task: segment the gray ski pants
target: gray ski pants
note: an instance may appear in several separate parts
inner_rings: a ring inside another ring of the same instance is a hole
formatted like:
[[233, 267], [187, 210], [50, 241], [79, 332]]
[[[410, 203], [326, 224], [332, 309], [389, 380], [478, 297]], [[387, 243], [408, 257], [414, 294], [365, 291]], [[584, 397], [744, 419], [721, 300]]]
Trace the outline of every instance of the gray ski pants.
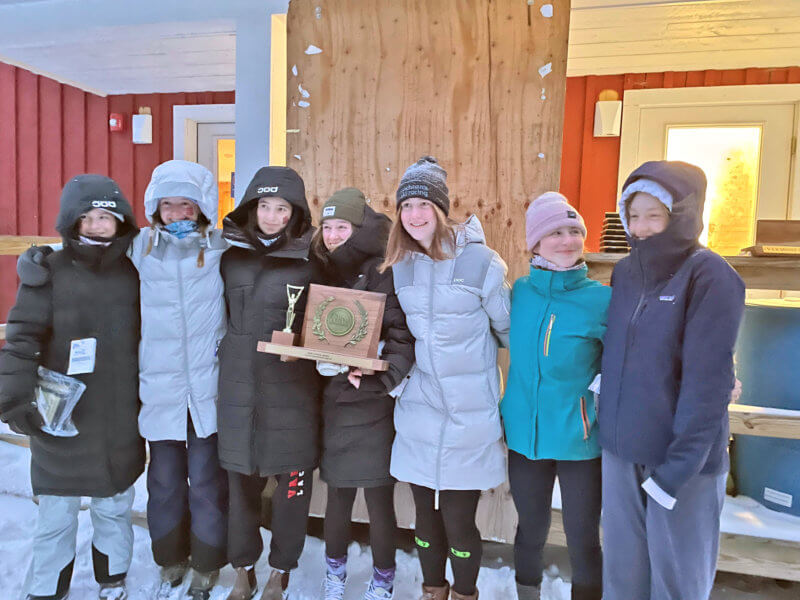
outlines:
[[[78, 522], [81, 497], [72, 497], [41, 495], [39, 499], [39, 507], [31, 561], [23, 590], [28, 594], [46, 596], [56, 594], [60, 574], [75, 559]], [[92, 544], [95, 575], [98, 580], [111, 579], [126, 573], [131, 563], [134, 540], [131, 515], [135, 490], [133, 486], [118, 494], [107, 498], [91, 498], [89, 507], [93, 528]]]
[[678, 493], [673, 510], [667, 510], [648, 496], [641, 486], [646, 477], [644, 467], [623, 460], [604, 450], [602, 458], [603, 596], [603, 600], [708, 600], [713, 585], [719, 546], [719, 522], [725, 495], [726, 474], [694, 476]]

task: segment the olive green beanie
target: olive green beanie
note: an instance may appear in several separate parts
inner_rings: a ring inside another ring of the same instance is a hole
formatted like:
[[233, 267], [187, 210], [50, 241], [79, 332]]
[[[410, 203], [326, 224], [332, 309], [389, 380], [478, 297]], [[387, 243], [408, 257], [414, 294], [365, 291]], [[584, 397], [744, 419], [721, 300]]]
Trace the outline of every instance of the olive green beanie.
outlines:
[[326, 201], [322, 208], [320, 219], [320, 223], [328, 219], [343, 219], [355, 226], [360, 226], [363, 222], [366, 203], [366, 199], [363, 193], [355, 187], [349, 187], [337, 191]]

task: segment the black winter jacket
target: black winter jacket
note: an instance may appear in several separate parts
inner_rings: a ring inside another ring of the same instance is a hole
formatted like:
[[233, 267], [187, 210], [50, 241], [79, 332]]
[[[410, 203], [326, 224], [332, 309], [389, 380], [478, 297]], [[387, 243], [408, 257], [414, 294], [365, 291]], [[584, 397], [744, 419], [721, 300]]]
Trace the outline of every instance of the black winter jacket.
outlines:
[[383, 293], [387, 295], [380, 338], [384, 343], [381, 357], [389, 362], [389, 371], [363, 376], [358, 390], [350, 384], [345, 373], [325, 379], [323, 415], [323, 450], [320, 468], [322, 479], [334, 487], [371, 487], [388, 484], [394, 481], [389, 472], [392, 445], [395, 433], [393, 421], [394, 400], [389, 394], [404, 378], [414, 363], [414, 339], [407, 328], [406, 319], [395, 293], [392, 271], [378, 272], [378, 267], [383, 260], [391, 222], [385, 215], [376, 213], [367, 205], [363, 223], [346, 242], [329, 254], [326, 250], [326, 285]]
[[699, 245], [706, 183], [702, 170], [685, 163], [661, 161], [645, 163], [630, 175], [624, 187], [641, 178], [654, 180], [672, 194], [673, 202], [671, 220], [666, 230], [643, 241], [629, 237], [632, 253], [617, 264], [612, 274], [612, 291], [602, 363], [602, 380], [599, 406], [600, 443], [604, 449], [628, 461], [647, 466], [655, 483], [674, 499], [683, 485], [696, 474], [718, 474], [727, 469], [728, 416], [727, 409], [733, 382], [733, 350], [744, 305], [744, 284], [734, 270], [718, 255]]
[[219, 348], [220, 370], [218, 406], [218, 447], [221, 464], [226, 469], [248, 475], [265, 476], [315, 468], [318, 463], [319, 445], [320, 395], [319, 378], [313, 361], [303, 360], [281, 363], [279, 355], [257, 352], [257, 342], [270, 340], [273, 331], [284, 329], [288, 302], [286, 284], [305, 287], [295, 308], [294, 332], [299, 333], [302, 327], [309, 284], [322, 282], [318, 263], [310, 255], [311, 228], [300, 238], [289, 237], [276, 249], [270, 251], [264, 247], [254, 247], [242, 241], [248, 237], [241, 232], [253, 203], [258, 201], [255, 196], [245, 201], [224, 220], [225, 237], [237, 245], [223, 253], [220, 268], [224, 283], [227, 309], [227, 332]]
[[[100, 175], [77, 176], [65, 186], [57, 226], [64, 239], [64, 249], [47, 255], [41, 266], [21, 261], [19, 271], [21, 282], [16, 301], [8, 316], [7, 341], [0, 354], [0, 415], [33, 400], [39, 365], [61, 373], [67, 373], [72, 339], [97, 338], [94, 372], [73, 376], [87, 385], [73, 413], [72, 419], [80, 434], [74, 437], [55, 437], [40, 431], [31, 437], [31, 477], [34, 494], [42, 495], [109, 497], [129, 488], [142, 472], [144, 465], [144, 443], [138, 433], [138, 350], [140, 326], [138, 274], [125, 253], [137, 231], [130, 207], [111, 180]], [[91, 202], [99, 199], [116, 204], [109, 208], [125, 216], [120, 233], [108, 248], [83, 245], [74, 238], [73, 226], [81, 214], [92, 208]]]

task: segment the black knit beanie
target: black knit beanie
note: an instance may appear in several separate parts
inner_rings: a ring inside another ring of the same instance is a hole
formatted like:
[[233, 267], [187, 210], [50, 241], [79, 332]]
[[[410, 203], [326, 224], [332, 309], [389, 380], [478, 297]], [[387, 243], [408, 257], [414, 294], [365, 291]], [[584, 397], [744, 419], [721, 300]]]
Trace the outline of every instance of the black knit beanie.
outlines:
[[397, 191], [396, 198], [398, 208], [403, 201], [410, 198], [423, 198], [432, 202], [448, 216], [450, 204], [448, 195], [449, 191], [446, 184], [446, 171], [440, 166], [435, 158], [431, 156], [424, 156], [415, 163], [408, 167], [401, 179], [400, 185]]

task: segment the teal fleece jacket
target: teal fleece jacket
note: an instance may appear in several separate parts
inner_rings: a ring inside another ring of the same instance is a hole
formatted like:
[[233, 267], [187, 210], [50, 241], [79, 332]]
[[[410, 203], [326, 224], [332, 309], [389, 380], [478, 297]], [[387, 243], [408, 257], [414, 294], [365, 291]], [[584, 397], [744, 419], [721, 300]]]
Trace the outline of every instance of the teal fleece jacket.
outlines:
[[510, 337], [510, 366], [507, 388], [501, 406], [508, 448], [531, 459], [586, 460], [600, 457], [593, 394], [587, 389], [600, 370], [603, 338], [611, 289], [587, 277], [586, 266], [580, 269], [560, 272], [531, 268], [530, 274], [517, 280], [513, 286]]

